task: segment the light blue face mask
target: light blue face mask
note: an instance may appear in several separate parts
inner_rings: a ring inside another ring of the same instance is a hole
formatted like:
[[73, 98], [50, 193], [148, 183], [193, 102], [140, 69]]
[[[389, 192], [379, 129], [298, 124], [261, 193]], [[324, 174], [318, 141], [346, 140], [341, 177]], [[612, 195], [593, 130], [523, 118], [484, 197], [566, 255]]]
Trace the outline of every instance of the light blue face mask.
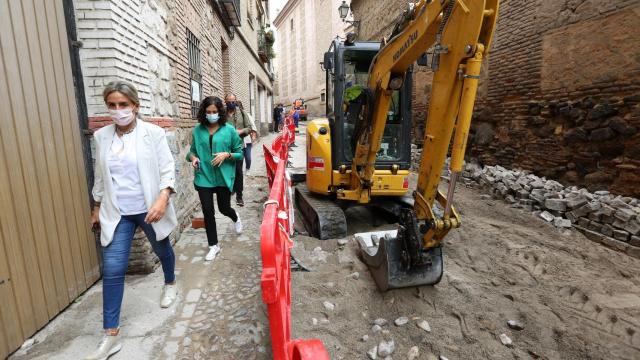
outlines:
[[218, 122], [219, 118], [219, 114], [217, 113], [213, 113], [215, 114], [206, 114], [206, 117], [209, 122], [209, 123], [213, 124]]

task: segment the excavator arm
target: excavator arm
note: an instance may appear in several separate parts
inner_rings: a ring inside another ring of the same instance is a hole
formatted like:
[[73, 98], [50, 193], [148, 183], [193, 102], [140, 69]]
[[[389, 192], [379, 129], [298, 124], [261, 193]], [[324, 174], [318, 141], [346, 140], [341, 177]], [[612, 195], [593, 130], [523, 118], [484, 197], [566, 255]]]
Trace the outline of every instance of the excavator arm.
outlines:
[[[386, 251], [398, 252], [401, 263], [401, 278], [395, 285], [389, 279], [375, 280], [382, 289], [437, 282], [439, 279], [421, 276], [418, 268], [433, 266], [435, 252], [441, 255], [439, 245], [450, 230], [460, 225], [460, 219], [452, 204], [456, 179], [462, 168], [473, 108], [477, 90], [482, 60], [490, 44], [497, 17], [499, 0], [420, 0], [410, 5], [398, 22], [390, 39], [382, 48], [373, 60], [369, 73], [369, 87], [374, 99], [367, 122], [358, 137], [351, 173], [351, 187], [342, 194], [343, 198], [369, 203], [371, 196], [371, 183], [375, 168], [376, 155], [380, 148], [392, 92], [401, 87], [406, 72], [411, 65], [431, 48], [431, 65], [434, 75], [430, 97], [422, 157], [419, 169], [419, 179], [412, 209], [405, 209], [400, 216], [400, 228], [395, 239], [380, 243], [379, 254], [369, 259], [368, 264], [388, 262]], [[447, 193], [443, 194], [438, 189], [441, 174], [449, 149], [451, 149], [451, 177]], [[434, 202], [439, 204], [443, 210], [441, 214], [434, 213]], [[419, 275], [416, 281], [407, 278], [406, 274], [414, 272]], [[385, 268], [383, 276], [393, 277], [392, 270]], [[394, 246], [400, 249], [389, 249]]]

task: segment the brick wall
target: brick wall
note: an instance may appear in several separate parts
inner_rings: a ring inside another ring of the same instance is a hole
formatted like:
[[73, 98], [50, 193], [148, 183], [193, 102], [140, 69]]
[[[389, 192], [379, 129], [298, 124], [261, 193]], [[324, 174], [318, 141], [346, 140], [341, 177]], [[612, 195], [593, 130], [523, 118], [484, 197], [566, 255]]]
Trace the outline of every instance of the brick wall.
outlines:
[[586, 186], [591, 190], [608, 189], [615, 193], [633, 196], [640, 196], [640, 136], [637, 132], [640, 127], [640, 113], [638, 93], [640, 89], [640, 33], [636, 30], [640, 25], [640, 5], [638, 1], [539, 1], [533, 2], [503, 1], [493, 47], [476, 109], [474, 139], [469, 150], [484, 163], [523, 168], [568, 184]]
[[[187, 42], [187, 29], [195, 35], [200, 42], [202, 82], [202, 97], [212, 95], [223, 97], [227, 91], [234, 91], [244, 103], [248, 104], [249, 73], [253, 74], [269, 93], [272, 87], [268, 71], [258, 59], [256, 30], [246, 25], [248, 0], [241, 1], [244, 11], [241, 15], [244, 22], [232, 38], [209, 0], [74, 0], [79, 40], [83, 43], [80, 53], [91, 130], [111, 123], [101, 95], [104, 85], [115, 79], [123, 79], [132, 82], [139, 90], [141, 102], [141, 113], [145, 120], [166, 128], [169, 145], [176, 163], [176, 193], [173, 198], [180, 225], [171, 237], [173, 242], [178, 239], [183, 228], [189, 224], [191, 215], [199, 204], [192, 182], [192, 168], [184, 161], [191, 139], [191, 130], [198, 122], [191, 118], [191, 88], [189, 76]], [[148, 272], [154, 269], [158, 262], [142, 232], [135, 235], [129, 271]], [[228, 45], [227, 60], [223, 54], [223, 43]], [[259, 115], [255, 121], [265, 121]]]
[[[587, 186], [591, 191], [606, 189], [618, 194], [640, 196], [640, 113], [638, 93], [640, 89], [640, 33], [640, 6], [638, 0], [502, 0], [491, 52], [484, 64], [468, 153], [483, 163], [530, 170], [537, 174], [560, 180], [565, 184]], [[402, 1], [376, 1], [354, 0], [351, 4], [356, 19], [362, 20], [360, 38], [377, 40], [390, 33], [395, 17], [387, 14], [399, 14], [407, 4]], [[414, 143], [421, 147], [431, 77], [426, 69], [416, 68], [413, 101], [414, 113]]]

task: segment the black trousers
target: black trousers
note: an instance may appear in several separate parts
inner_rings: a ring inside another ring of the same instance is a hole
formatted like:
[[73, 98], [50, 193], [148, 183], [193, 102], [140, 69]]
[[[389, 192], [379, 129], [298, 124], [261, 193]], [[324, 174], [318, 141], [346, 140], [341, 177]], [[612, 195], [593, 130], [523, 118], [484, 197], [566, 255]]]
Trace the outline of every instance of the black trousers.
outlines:
[[218, 243], [213, 196], [216, 193], [219, 212], [228, 217], [234, 222], [238, 221], [238, 217], [234, 209], [231, 208], [230, 201], [231, 194], [229, 189], [226, 187], [220, 187], [208, 188], [196, 186], [202, 207], [204, 218], [206, 233], [209, 246], [215, 245]]
[[236, 161], [235, 181], [234, 182], [233, 190], [236, 195], [236, 199], [241, 200], [243, 197], [243, 163], [244, 159], [242, 160]]

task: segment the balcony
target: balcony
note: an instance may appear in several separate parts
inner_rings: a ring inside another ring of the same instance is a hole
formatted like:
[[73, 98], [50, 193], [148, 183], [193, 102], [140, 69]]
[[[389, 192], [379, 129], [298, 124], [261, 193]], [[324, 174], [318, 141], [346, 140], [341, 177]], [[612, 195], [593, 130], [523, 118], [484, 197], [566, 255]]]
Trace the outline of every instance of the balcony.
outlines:
[[240, 15], [241, 11], [240, 4], [240, 0], [214, 0], [219, 9], [221, 13], [223, 20], [228, 26], [241, 27], [241, 17]]
[[269, 63], [271, 59], [275, 58], [275, 54], [273, 49], [273, 45], [275, 40], [274, 35], [272, 30], [267, 30], [264, 28], [258, 31], [258, 54], [260, 58], [263, 63]]

